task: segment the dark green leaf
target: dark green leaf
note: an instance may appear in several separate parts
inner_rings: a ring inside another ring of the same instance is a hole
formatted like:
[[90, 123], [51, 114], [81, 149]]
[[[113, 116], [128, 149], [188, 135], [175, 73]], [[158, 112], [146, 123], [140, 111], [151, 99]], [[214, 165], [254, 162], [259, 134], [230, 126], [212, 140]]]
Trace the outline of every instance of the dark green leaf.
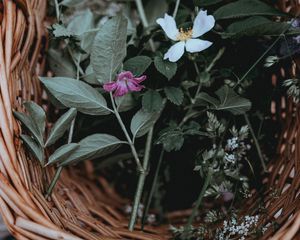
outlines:
[[258, 0], [239, 0], [225, 5], [216, 10], [213, 15], [217, 19], [221, 19], [236, 18], [243, 17], [260, 15], [273, 16], [286, 16], [286, 14], [274, 8], [274, 7], [263, 2]]
[[199, 94], [196, 101], [196, 105], [201, 106], [205, 106], [211, 109], [222, 110], [228, 111], [235, 115], [242, 114], [251, 109], [251, 103], [248, 99], [241, 97], [237, 94], [235, 92], [232, 88], [230, 88], [226, 85], [225, 85], [215, 92], [219, 99], [213, 97], [203, 92]]
[[[226, 30], [225, 37], [239, 38], [245, 36], [255, 36], [272, 35], [276, 36], [281, 34], [283, 33], [290, 28], [290, 24], [283, 22], [274, 22], [264, 17], [257, 16], [255, 17], [247, 18], [247, 19], [240, 21], [238, 21], [230, 25], [229, 26]], [[300, 34], [300, 32], [298, 29], [298, 33]]]
[[127, 27], [127, 19], [121, 15], [117, 15], [106, 22], [101, 28], [97, 34], [94, 40], [91, 55], [91, 62], [98, 81], [102, 84], [113, 80], [116, 74], [121, 67], [123, 60], [126, 55], [126, 49]]
[[208, 6], [216, 4], [221, 2], [224, 0], [194, 0], [196, 6], [202, 6], [200, 7], [207, 6]]
[[131, 58], [126, 61], [123, 66], [124, 70], [131, 71], [135, 76], [139, 76], [142, 75], [151, 64], [152, 62], [151, 58], [147, 56], [137, 56], [132, 58]]
[[168, 99], [169, 100], [176, 105], [181, 105], [183, 101], [184, 95], [183, 96], [183, 92], [180, 88], [172, 87], [165, 87], [164, 90], [166, 95]]
[[35, 158], [40, 162], [43, 167], [44, 165], [44, 157], [43, 148], [38, 144], [34, 141], [34, 139], [27, 135], [21, 134], [20, 137], [28, 148]]
[[219, 98], [220, 102], [219, 106], [215, 109], [220, 110], [226, 110], [230, 112], [235, 115], [242, 114], [251, 109], [251, 103], [248, 99], [240, 97], [239, 95], [235, 93], [233, 89], [228, 87], [229, 86], [225, 85], [217, 91], [216, 90], [216, 94]]
[[52, 78], [46, 77], [40, 77], [40, 79], [44, 85], [51, 94], [60, 102], [67, 107], [71, 108], [75, 108], [79, 111], [86, 114], [95, 115], [105, 115], [109, 114], [110, 110], [108, 109], [106, 101], [102, 95], [98, 91], [87, 84], [81, 81], [69, 78], [59, 77]]
[[145, 111], [152, 112], [158, 111], [162, 108], [163, 104], [163, 100], [161, 96], [158, 91], [153, 90], [149, 90], [143, 95], [142, 102], [143, 108]]
[[183, 145], [184, 141], [183, 133], [181, 129], [177, 128], [173, 129], [174, 128], [168, 128], [164, 130], [159, 134], [159, 137], [157, 141], [157, 144], [163, 144], [164, 149], [168, 152], [180, 150]]
[[158, 56], [157, 55], [154, 59], [154, 64], [157, 70], [162, 74], [169, 80], [176, 74], [177, 69], [177, 65], [176, 63], [165, 60]]
[[51, 145], [55, 143], [59, 138], [63, 136], [66, 131], [70, 128], [71, 123], [76, 116], [77, 112], [78, 111], [74, 108], [72, 108], [70, 109], [58, 119], [51, 129], [47, 140], [45, 145], [46, 147]]
[[131, 125], [130, 127], [133, 137], [133, 138], [140, 137], [146, 134], [155, 123], [159, 117], [161, 112], [162, 111], [152, 112], [148, 112], [142, 109], [141, 109], [134, 115], [131, 121]]
[[47, 165], [50, 165], [58, 162], [62, 162], [69, 158], [72, 153], [77, 149], [78, 149], [80, 145], [77, 143], [68, 143], [70, 144], [66, 144], [57, 149], [49, 158]]
[[29, 115], [39, 132], [39, 135], [40, 139], [43, 139], [44, 135], [46, 120], [46, 116], [45, 112], [42, 107], [31, 101], [27, 102], [25, 102], [24, 105]]
[[148, 2], [145, 8], [145, 11], [147, 19], [150, 25], [155, 24], [156, 24], [156, 19], [160, 17], [163, 17], [164, 15], [168, 10], [168, 4], [166, 0], [152, 0]]
[[42, 139], [39, 131], [37, 127], [34, 123], [30, 117], [23, 113], [19, 112], [13, 112], [14, 116], [23, 124], [23, 127], [29, 131], [35, 139], [40, 145], [42, 147], [44, 145], [43, 138]]
[[109, 154], [113, 152], [118, 148], [119, 148], [122, 143], [125, 143], [115, 137], [107, 134], [94, 134], [82, 139], [79, 143], [79, 148], [77, 149], [68, 157], [60, 164], [63, 165], [63, 166], [76, 163], [80, 161], [87, 160], [92, 160]]

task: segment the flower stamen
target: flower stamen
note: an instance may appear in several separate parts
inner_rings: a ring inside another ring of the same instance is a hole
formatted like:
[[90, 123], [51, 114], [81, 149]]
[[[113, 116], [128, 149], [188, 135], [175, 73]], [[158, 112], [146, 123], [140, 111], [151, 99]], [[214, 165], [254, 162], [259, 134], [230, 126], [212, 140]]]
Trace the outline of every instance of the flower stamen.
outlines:
[[185, 30], [182, 28], [179, 29], [179, 34], [177, 36], [177, 40], [182, 41], [187, 41], [187, 40], [192, 38], [192, 36], [193, 32], [191, 28], [189, 28]]

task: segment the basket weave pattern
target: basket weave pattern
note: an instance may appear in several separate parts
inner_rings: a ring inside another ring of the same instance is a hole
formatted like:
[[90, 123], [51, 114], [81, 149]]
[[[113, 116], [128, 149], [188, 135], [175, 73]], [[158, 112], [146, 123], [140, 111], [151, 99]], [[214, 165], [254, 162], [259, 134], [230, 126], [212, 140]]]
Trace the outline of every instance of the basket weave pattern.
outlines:
[[[86, 164], [87, 178], [83, 175], [83, 171], [75, 168], [71, 171], [65, 170], [52, 195], [51, 201], [47, 201], [43, 195], [45, 189], [54, 173], [52, 168], [42, 169], [37, 161], [33, 160], [26, 152], [18, 139], [21, 129], [13, 117], [12, 111], [22, 111], [22, 102], [29, 100], [33, 100], [41, 105], [43, 93], [36, 76], [42, 72], [45, 61], [43, 55], [47, 38], [43, 21], [46, 13], [46, 0], [5, 0], [0, 5], [1, 14], [0, 45], [0, 160], [0, 210], [7, 226], [16, 239], [87, 239], [91, 240], [104, 239], [124, 239], [157, 240], [168, 238], [167, 228], [161, 227], [148, 227], [145, 232], [138, 231], [128, 232], [127, 227], [128, 219], [123, 215], [121, 210], [128, 202], [118, 196], [103, 178], [93, 176]], [[266, 182], [268, 188], [278, 188], [282, 194], [277, 198], [268, 199], [269, 191], [265, 195], [265, 204], [270, 218], [265, 221], [275, 220], [282, 226], [273, 237], [274, 240], [283, 240], [293, 239], [296, 235], [300, 226], [300, 173], [300, 148], [300, 115], [295, 113], [295, 107], [289, 104], [285, 109], [286, 118], [282, 119], [283, 130], [278, 151], [278, 157], [269, 168], [271, 173]], [[266, 233], [265, 238], [271, 237], [274, 231], [270, 228]], [[252, 199], [248, 206], [250, 210], [257, 202]], [[289, 2], [284, 0], [281, 4]], [[287, 6], [282, 4], [282, 8]]]

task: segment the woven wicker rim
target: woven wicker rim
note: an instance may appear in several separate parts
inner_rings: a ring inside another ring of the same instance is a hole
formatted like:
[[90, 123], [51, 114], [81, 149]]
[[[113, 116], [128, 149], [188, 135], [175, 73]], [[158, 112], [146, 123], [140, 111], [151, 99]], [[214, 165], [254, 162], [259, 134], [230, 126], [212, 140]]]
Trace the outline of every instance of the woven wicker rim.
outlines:
[[[127, 231], [127, 219], [120, 211], [128, 201], [119, 197], [109, 185], [104, 178], [92, 176], [88, 162], [86, 166], [87, 178], [79, 171], [75, 169], [71, 171], [65, 170], [53, 194], [51, 201], [47, 201], [42, 194], [54, 173], [52, 168], [42, 169], [38, 163], [29, 157], [18, 138], [21, 131], [20, 127], [13, 117], [12, 111], [23, 111], [22, 102], [32, 100], [40, 104], [46, 103], [37, 75], [41, 74], [45, 64], [43, 53], [46, 48], [47, 37], [44, 24], [46, 9], [46, 0], [5, 0], [0, 5], [1, 14], [0, 45], [0, 132], [0, 211], [9, 230], [16, 239], [123, 239], [157, 240], [169, 238], [167, 227], [146, 227], [145, 233], [138, 230], [131, 232]], [[265, 192], [265, 204], [269, 218], [263, 220], [260, 224], [264, 225], [275, 219], [281, 226], [274, 236], [274, 229], [269, 228], [262, 239], [272, 238], [274, 240], [282, 239], [286, 240], [295, 238], [300, 226], [300, 187], [299, 162], [300, 151], [299, 114], [292, 104], [287, 104], [283, 98], [278, 101], [274, 101], [274, 116], [280, 116], [283, 128], [278, 149], [278, 158], [273, 161], [269, 168], [270, 173], [265, 182], [268, 187], [279, 189], [282, 194], [277, 198], [269, 198], [270, 191]], [[297, 14], [300, 8], [299, 0], [281, 0], [278, 6], [285, 11]], [[257, 194], [246, 205], [245, 211], [250, 214], [257, 203]], [[173, 219], [179, 218], [177, 213], [170, 213], [169, 217]], [[179, 216], [183, 217], [182, 211]]]

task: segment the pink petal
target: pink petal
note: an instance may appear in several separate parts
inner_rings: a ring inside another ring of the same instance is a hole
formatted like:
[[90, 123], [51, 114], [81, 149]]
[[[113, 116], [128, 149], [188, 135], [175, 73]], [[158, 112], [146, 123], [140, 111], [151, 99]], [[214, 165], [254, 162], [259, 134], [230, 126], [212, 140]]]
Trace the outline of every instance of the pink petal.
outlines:
[[129, 81], [127, 82], [128, 88], [130, 91], [137, 92], [141, 91], [144, 87], [143, 85], [140, 85], [132, 80], [133, 81]]
[[106, 83], [103, 85], [103, 89], [108, 92], [114, 91], [117, 87], [117, 83], [116, 82], [112, 82], [110, 83]]
[[133, 79], [135, 82], [140, 83], [144, 81], [144, 79], [145, 81], [147, 77], [145, 76], [147, 75], [142, 75], [142, 76], [134, 78]]
[[120, 81], [126, 79], [131, 79], [135, 77], [133, 76], [132, 72], [128, 71], [123, 71], [125, 72], [121, 72], [121, 73], [117, 75], [117, 80]]
[[115, 97], [119, 97], [124, 95], [128, 93], [129, 90], [128, 87], [124, 81], [121, 82], [120, 80], [117, 86], [116, 90], [114, 94]]

